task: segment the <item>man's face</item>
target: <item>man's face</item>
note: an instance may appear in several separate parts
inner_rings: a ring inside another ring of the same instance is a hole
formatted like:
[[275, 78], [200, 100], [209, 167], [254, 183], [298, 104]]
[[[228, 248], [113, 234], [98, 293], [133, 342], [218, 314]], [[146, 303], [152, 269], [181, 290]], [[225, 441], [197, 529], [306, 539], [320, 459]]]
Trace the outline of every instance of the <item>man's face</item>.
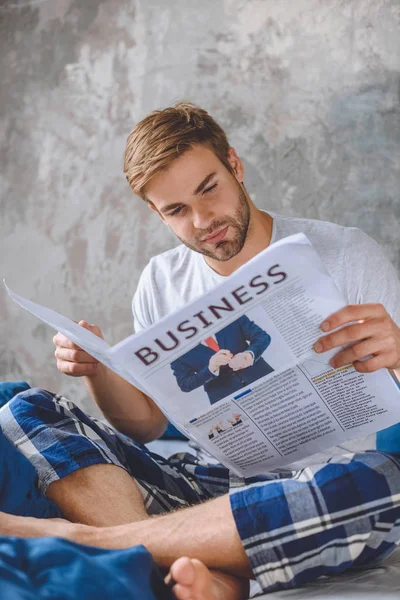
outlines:
[[238, 179], [224, 166], [211, 149], [201, 145], [197, 145], [174, 161], [166, 172], [161, 172], [154, 176], [146, 188], [146, 197], [151, 202], [150, 207], [157, 211], [161, 217], [184, 245], [217, 261], [227, 261], [241, 251], [245, 242], [250, 222], [250, 206], [244, 189], [240, 183], [243, 167], [235, 152], [231, 148], [229, 158]]

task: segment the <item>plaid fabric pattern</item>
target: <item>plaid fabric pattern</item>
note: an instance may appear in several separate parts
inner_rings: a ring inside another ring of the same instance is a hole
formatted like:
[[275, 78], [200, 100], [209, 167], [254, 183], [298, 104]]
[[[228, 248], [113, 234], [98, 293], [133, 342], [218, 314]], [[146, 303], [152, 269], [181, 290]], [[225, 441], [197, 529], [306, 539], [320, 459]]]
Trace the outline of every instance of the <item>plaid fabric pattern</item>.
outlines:
[[334, 461], [300, 470], [291, 478], [280, 481], [255, 483], [231, 494], [231, 504], [238, 531], [255, 576], [264, 591], [272, 591], [300, 585], [322, 576], [338, 574], [350, 567], [362, 567], [371, 566], [391, 553], [400, 542], [400, 455], [395, 456], [374, 451], [335, 457]]
[[95, 464], [113, 464], [126, 470], [138, 482], [149, 514], [160, 514], [197, 503], [230, 492], [231, 507], [238, 531], [256, 578], [264, 592], [293, 587], [323, 576], [341, 572], [348, 568], [371, 565], [391, 553], [400, 542], [400, 455], [392, 455], [374, 451], [337, 457], [332, 461], [295, 472], [285, 470], [246, 480], [232, 475], [225, 467], [206, 464], [190, 454], [178, 454], [167, 460], [149, 451], [100, 421], [90, 417], [65, 398], [39, 389], [31, 389], [20, 394], [0, 410], [0, 427], [5, 436], [32, 462], [38, 474], [40, 488], [43, 493], [50, 483], [78, 469]]

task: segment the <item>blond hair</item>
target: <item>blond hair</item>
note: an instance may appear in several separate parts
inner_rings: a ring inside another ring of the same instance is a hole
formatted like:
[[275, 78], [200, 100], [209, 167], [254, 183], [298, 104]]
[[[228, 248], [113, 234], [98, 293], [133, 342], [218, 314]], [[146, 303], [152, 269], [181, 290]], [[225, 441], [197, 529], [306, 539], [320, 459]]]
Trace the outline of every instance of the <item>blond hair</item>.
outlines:
[[201, 144], [210, 148], [227, 168], [232, 171], [228, 158], [229, 143], [224, 131], [206, 111], [188, 102], [180, 102], [171, 107], [153, 111], [133, 128], [127, 140], [124, 156], [124, 171], [127, 180], [135, 194], [145, 199], [145, 187], [156, 173], [168, 169], [173, 161], [196, 144]]

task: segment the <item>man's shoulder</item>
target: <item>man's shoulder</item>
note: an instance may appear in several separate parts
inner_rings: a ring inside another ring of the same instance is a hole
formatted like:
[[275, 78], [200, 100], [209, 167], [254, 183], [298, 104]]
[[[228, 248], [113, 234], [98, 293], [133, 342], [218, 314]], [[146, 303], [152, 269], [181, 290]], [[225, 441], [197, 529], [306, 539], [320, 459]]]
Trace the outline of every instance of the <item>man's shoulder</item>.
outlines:
[[353, 230], [354, 228], [337, 224], [332, 222], [319, 219], [314, 219], [294, 217], [279, 215], [275, 215], [275, 218], [278, 222], [280, 228], [285, 229], [293, 229], [293, 231], [306, 233], [308, 231], [318, 233], [322, 232], [331, 234], [333, 236], [340, 236], [349, 230]]
[[193, 252], [183, 244], [181, 244], [176, 247], [165, 251], [152, 257], [142, 273], [147, 277], [145, 278], [158, 279], [156, 280], [168, 279], [176, 274], [188, 265], [193, 259]]
[[188, 270], [189, 266], [194, 259], [193, 256], [194, 252], [182, 244], [180, 245], [155, 255], [150, 260], [144, 269], [140, 279], [147, 283], [151, 281], [162, 287], [163, 282], [167, 282], [176, 278], [180, 278], [184, 272]]
[[165, 251], [152, 257], [150, 262], [154, 264], [168, 264], [173, 266], [192, 257], [193, 251], [183, 244], [179, 244], [179, 245], [175, 247]]
[[321, 245], [326, 248], [342, 248], [344, 251], [354, 244], [358, 246], [370, 240], [369, 236], [356, 227], [342, 225], [322, 220], [304, 218], [290, 217], [276, 215], [276, 219], [278, 224], [278, 235], [281, 237], [295, 233], [303, 232], [309, 237], [310, 241], [318, 246]]
[[140, 277], [137, 290], [144, 295], [153, 295], [157, 289], [157, 295], [168, 295], [167, 291], [171, 292], [172, 289], [179, 288], [184, 282], [186, 285], [188, 279], [195, 270], [193, 263], [195, 253], [181, 243], [180, 245], [156, 255], [152, 257], [143, 270]]
[[177, 289], [180, 285], [183, 276], [188, 270], [191, 251], [182, 245], [173, 248], [152, 257], [142, 272], [132, 302], [132, 307], [135, 323], [135, 329], [138, 330], [146, 328], [176, 308], [178, 300], [177, 295]]

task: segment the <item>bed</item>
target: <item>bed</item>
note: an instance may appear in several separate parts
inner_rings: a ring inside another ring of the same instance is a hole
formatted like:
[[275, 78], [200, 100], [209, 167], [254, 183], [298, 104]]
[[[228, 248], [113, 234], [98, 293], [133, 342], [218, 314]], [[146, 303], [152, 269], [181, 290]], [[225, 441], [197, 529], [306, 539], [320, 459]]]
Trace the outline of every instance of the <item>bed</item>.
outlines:
[[[107, 598], [99, 592], [106, 592], [105, 583], [100, 590], [97, 584], [99, 580], [96, 575], [88, 579], [87, 573], [92, 569], [94, 574], [100, 568], [99, 574], [104, 575], [107, 571], [115, 576], [112, 594], [114, 600], [134, 598], [130, 594], [139, 583], [138, 579], [132, 580], [133, 560], [143, 560], [138, 572], [155, 582], [156, 588], [153, 595], [150, 589], [148, 594], [141, 594], [141, 598], [158, 598], [165, 600], [170, 596], [168, 590], [162, 588], [162, 580], [145, 549], [122, 551], [107, 551], [85, 548], [61, 540], [60, 551], [49, 550], [50, 538], [27, 541], [0, 537], [0, 581], [0, 592], [3, 592], [2, 585], [9, 583], [8, 576], [13, 569], [18, 574], [13, 582], [29, 585], [33, 580], [36, 591], [42, 585], [47, 584], [49, 575], [62, 582], [65, 578], [72, 577], [70, 585], [61, 585], [61, 589], [56, 596], [47, 594], [43, 597], [56, 597], [62, 600], [81, 598], [85, 600]], [[259, 596], [260, 590], [256, 584], [252, 585], [251, 595], [274, 600], [299, 600], [303, 599], [322, 600], [348, 600], [352, 599], [381, 600], [400, 598], [400, 547], [381, 564], [368, 570], [354, 570], [332, 578], [322, 578], [303, 587]], [[166, 439], [152, 442], [149, 446], [151, 450], [165, 456], [184, 451], [194, 452], [185, 440]], [[6, 487], [12, 493], [5, 496], [2, 509], [12, 513], [11, 504], [16, 505], [19, 500], [15, 490], [10, 490], [11, 472], [7, 481], [7, 473], [3, 471], [0, 481], [0, 489]], [[39, 597], [26, 588], [24, 595], [0, 593], [0, 598], [6, 597], [10, 600], [31, 599]], [[388, 451], [393, 450], [389, 444], [399, 443], [399, 429], [391, 432], [386, 441], [381, 439], [380, 444], [386, 443]], [[0, 405], [7, 400], [4, 385], [0, 385]], [[139, 559], [134, 557], [135, 551], [140, 554]], [[72, 589], [80, 591], [71, 596]], [[21, 461], [21, 470], [26, 467]], [[109, 583], [114, 577], [109, 577]], [[48, 562], [47, 555], [51, 556]], [[89, 593], [91, 588], [93, 595]]]

